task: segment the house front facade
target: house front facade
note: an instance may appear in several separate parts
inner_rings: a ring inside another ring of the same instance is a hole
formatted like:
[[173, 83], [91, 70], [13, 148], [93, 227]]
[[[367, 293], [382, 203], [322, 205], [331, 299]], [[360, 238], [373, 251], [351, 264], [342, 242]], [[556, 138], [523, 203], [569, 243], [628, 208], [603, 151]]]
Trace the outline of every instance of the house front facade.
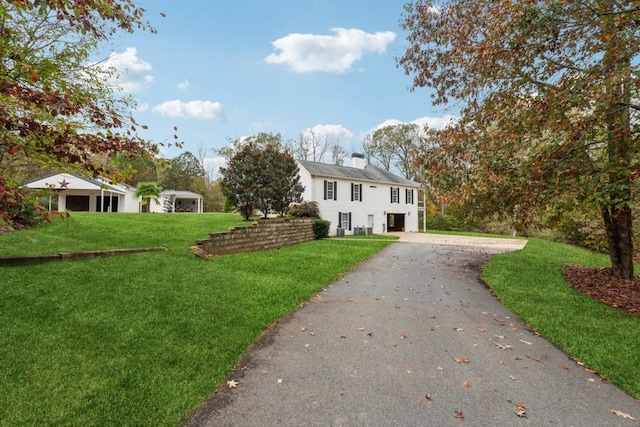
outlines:
[[143, 206], [141, 199], [135, 195], [136, 188], [123, 183], [112, 183], [108, 180], [100, 177], [96, 178], [90, 178], [64, 173], [60, 173], [26, 184], [25, 188], [46, 190], [50, 193], [50, 197], [57, 197], [58, 211], [93, 212], [140, 212], [144, 211], [161, 213], [166, 212], [180, 212], [203, 213], [203, 197], [199, 194], [187, 191], [164, 190], [158, 202], [152, 201], [147, 207]]
[[418, 232], [418, 191], [420, 184], [371, 165], [365, 165], [364, 156], [357, 154], [352, 154], [352, 166], [339, 166], [302, 160], [298, 161], [300, 169], [300, 182], [305, 188], [303, 195], [304, 201], [314, 201], [318, 203], [321, 218], [332, 222], [330, 235], [378, 233], [393, 231]]

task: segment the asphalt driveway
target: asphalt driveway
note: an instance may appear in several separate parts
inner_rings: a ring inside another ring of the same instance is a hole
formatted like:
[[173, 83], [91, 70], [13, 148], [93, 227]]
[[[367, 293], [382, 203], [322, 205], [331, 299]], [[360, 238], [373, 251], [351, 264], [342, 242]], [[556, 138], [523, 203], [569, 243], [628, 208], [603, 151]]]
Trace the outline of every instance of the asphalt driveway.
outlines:
[[438, 237], [434, 235], [407, 234], [396, 244], [390, 246], [320, 292], [305, 305], [267, 331], [247, 352], [229, 379], [231, 387], [225, 384], [185, 422], [186, 426], [453, 426], [638, 426], [638, 422], [613, 413], [612, 409], [640, 419], [640, 403], [570, 359], [567, 355], [533, 332], [497, 301], [480, 279], [479, 272], [490, 255], [520, 248], [527, 242], [519, 240]]

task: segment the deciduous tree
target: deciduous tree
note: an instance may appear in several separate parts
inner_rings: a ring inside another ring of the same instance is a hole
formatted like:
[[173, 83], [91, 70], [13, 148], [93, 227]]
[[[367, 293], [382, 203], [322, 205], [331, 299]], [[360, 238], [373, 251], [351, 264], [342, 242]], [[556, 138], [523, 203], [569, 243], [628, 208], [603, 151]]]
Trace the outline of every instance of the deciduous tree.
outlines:
[[199, 191], [203, 186], [202, 182], [206, 175], [205, 171], [200, 160], [195, 155], [188, 151], [186, 151], [175, 158], [169, 161], [169, 165], [166, 170], [162, 182], [162, 186], [167, 189], [194, 191]]
[[301, 195], [304, 189], [299, 184], [299, 169], [291, 154], [282, 147], [280, 135], [266, 134], [262, 133], [254, 137], [245, 138], [241, 141], [235, 141], [233, 145], [233, 154], [228, 160], [227, 166], [219, 169], [223, 178], [221, 184], [223, 193], [238, 210], [244, 218], [248, 219], [257, 208], [266, 217], [271, 210], [284, 215], [291, 203], [301, 201]]
[[118, 95], [105, 79], [104, 68], [90, 65], [90, 59], [102, 41], [109, 39], [117, 30], [130, 31], [140, 28], [155, 31], [143, 18], [145, 10], [138, 7], [130, 0], [5, 0], [0, 3], [0, 200], [0, 219], [6, 219], [6, 206], [19, 202], [22, 197], [16, 189], [17, 183], [13, 178], [16, 166], [25, 161], [33, 162], [60, 170], [84, 169], [94, 175], [111, 175], [114, 171], [107, 170], [104, 159], [121, 152], [127, 152], [132, 156], [156, 154], [158, 147], [136, 136], [138, 124], [128, 114], [132, 106], [130, 99]]
[[413, 79], [413, 88], [429, 87], [434, 89], [434, 103], [441, 106], [455, 101], [461, 108], [461, 120], [441, 134], [437, 152], [444, 160], [430, 163], [441, 168], [430, 173], [443, 173], [449, 168], [459, 185], [458, 196], [485, 210], [503, 210], [513, 216], [550, 206], [561, 207], [576, 200], [587, 200], [600, 211], [606, 232], [613, 272], [620, 277], [633, 278], [632, 210], [634, 189], [638, 174], [638, 95], [640, 2], [601, 0], [565, 1], [449, 0], [438, 4], [425, 0], [407, 3], [401, 22], [402, 28], [408, 31], [408, 49], [397, 62]]
[[372, 151], [372, 157], [379, 161], [382, 166], [387, 170], [394, 168], [402, 174], [406, 179], [415, 179], [415, 154], [420, 142], [419, 126], [412, 123], [402, 123], [400, 124], [385, 126], [373, 132], [371, 139], [372, 144], [370, 148]]

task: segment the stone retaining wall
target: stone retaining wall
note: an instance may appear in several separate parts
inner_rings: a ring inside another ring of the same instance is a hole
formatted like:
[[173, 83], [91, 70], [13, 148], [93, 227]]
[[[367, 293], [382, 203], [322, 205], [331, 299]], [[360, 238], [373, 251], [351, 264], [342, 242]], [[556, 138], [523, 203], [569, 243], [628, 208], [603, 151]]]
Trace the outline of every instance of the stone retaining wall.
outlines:
[[315, 221], [311, 218], [285, 218], [283, 219], [258, 221], [247, 227], [233, 227], [227, 232], [211, 234], [207, 239], [198, 240], [191, 250], [194, 255], [204, 258], [226, 254], [248, 252], [278, 248], [308, 241], [315, 240], [313, 225]]

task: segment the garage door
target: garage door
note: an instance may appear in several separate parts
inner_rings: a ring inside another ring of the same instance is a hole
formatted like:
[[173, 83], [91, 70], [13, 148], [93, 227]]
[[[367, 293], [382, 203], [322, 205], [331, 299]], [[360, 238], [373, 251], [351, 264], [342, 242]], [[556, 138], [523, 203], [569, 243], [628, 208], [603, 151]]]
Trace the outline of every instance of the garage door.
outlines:
[[89, 211], [89, 196], [80, 196], [68, 195], [66, 198], [66, 209], [78, 212]]

